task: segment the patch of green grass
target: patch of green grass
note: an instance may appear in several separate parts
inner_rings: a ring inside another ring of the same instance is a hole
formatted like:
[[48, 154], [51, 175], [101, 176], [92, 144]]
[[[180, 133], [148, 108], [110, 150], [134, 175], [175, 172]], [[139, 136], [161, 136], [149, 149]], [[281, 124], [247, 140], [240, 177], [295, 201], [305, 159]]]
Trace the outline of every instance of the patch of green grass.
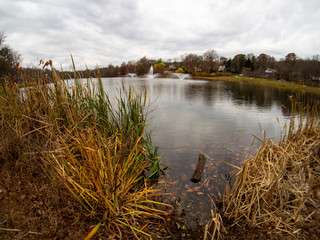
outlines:
[[308, 86], [289, 82], [274, 80], [275, 79], [257, 78], [241, 76], [222, 76], [220, 77], [206, 77], [200, 78], [198, 79], [215, 80], [228, 81], [241, 82], [245, 82], [254, 84], [258, 84], [263, 86], [272, 87], [277, 87], [295, 91], [307, 93], [320, 94], [320, 88], [312, 86]]

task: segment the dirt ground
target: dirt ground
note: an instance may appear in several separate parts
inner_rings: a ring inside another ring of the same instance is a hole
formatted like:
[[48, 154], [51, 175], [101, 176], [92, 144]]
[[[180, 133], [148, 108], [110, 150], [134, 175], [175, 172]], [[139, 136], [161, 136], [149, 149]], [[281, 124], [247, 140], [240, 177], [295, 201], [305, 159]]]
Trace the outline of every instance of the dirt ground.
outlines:
[[57, 191], [57, 187], [53, 186], [49, 179], [43, 173], [42, 169], [36, 166], [31, 169], [28, 165], [18, 162], [13, 163], [6, 163], [1, 167], [0, 174], [0, 180], [1, 184], [0, 189], [0, 239], [80, 239], [85, 237], [90, 230], [90, 226], [95, 224], [93, 219], [88, 218], [83, 215], [79, 205], [72, 199], [63, 194], [63, 191]]

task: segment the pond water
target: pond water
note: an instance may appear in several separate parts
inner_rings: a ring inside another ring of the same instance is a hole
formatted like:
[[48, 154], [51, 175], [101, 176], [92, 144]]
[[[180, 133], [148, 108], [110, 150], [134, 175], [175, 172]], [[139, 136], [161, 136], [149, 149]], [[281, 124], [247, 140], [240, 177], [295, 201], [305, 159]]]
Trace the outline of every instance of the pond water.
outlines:
[[[247, 83], [195, 80], [180, 80], [176, 78], [151, 79], [134, 77], [136, 78], [103, 78], [104, 89], [111, 96], [116, 94], [122, 83], [126, 86], [133, 85], [137, 91], [147, 90], [147, 95], [152, 103], [149, 110], [153, 110], [148, 114], [148, 128], [152, 133], [153, 145], [158, 146], [162, 161], [168, 168], [164, 179], [160, 180], [160, 187], [165, 188], [167, 192], [173, 193], [185, 214], [184, 218], [186, 226], [191, 227], [204, 223], [210, 219], [211, 199], [216, 199], [220, 191], [222, 195], [226, 181], [226, 176], [234, 174], [236, 169], [229, 164], [240, 166], [245, 159], [255, 154], [260, 144], [258, 140], [253, 141], [253, 135], [262, 138], [275, 138], [276, 141], [280, 139], [284, 123], [288, 121], [290, 114], [291, 104], [288, 96], [295, 93], [278, 88], [270, 88]], [[190, 181], [197, 164], [200, 152], [206, 155], [206, 162], [201, 181], [197, 184]]]

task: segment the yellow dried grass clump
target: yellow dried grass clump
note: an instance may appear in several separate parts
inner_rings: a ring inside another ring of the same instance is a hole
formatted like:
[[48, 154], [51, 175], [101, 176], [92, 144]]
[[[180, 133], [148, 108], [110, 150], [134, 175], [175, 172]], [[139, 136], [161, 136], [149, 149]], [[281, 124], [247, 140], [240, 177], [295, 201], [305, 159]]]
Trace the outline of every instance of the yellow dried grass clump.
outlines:
[[317, 108], [319, 106], [314, 106], [310, 114], [309, 107], [303, 108], [303, 115], [300, 107], [300, 117], [298, 125], [295, 121], [297, 119], [294, 113], [291, 120], [289, 130], [287, 135], [280, 143], [276, 144], [273, 140], [269, 139], [263, 142], [258, 151], [255, 157], [246, 161], [244, 165], [239, 171], [234, 185], [231, 190], [227, 188], [223, 198], [223, 216], [233, 220], [234, 224], [246, 225], [251, 227], [267, 229], [274, 234], [287, 234], [294, 235], [300, 232], [303, 228], [307, 228], [319, 222], [320, 192], [320, 127]]

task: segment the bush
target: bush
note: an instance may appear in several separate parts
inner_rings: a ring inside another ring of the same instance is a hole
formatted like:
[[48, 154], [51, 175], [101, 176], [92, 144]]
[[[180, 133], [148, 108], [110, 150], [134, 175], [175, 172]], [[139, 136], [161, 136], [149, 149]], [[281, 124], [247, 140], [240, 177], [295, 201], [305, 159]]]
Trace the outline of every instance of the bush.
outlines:
[[185, 72], [182, 68], [178, 68], [175, 72], [176, 73], [185, 73]]

